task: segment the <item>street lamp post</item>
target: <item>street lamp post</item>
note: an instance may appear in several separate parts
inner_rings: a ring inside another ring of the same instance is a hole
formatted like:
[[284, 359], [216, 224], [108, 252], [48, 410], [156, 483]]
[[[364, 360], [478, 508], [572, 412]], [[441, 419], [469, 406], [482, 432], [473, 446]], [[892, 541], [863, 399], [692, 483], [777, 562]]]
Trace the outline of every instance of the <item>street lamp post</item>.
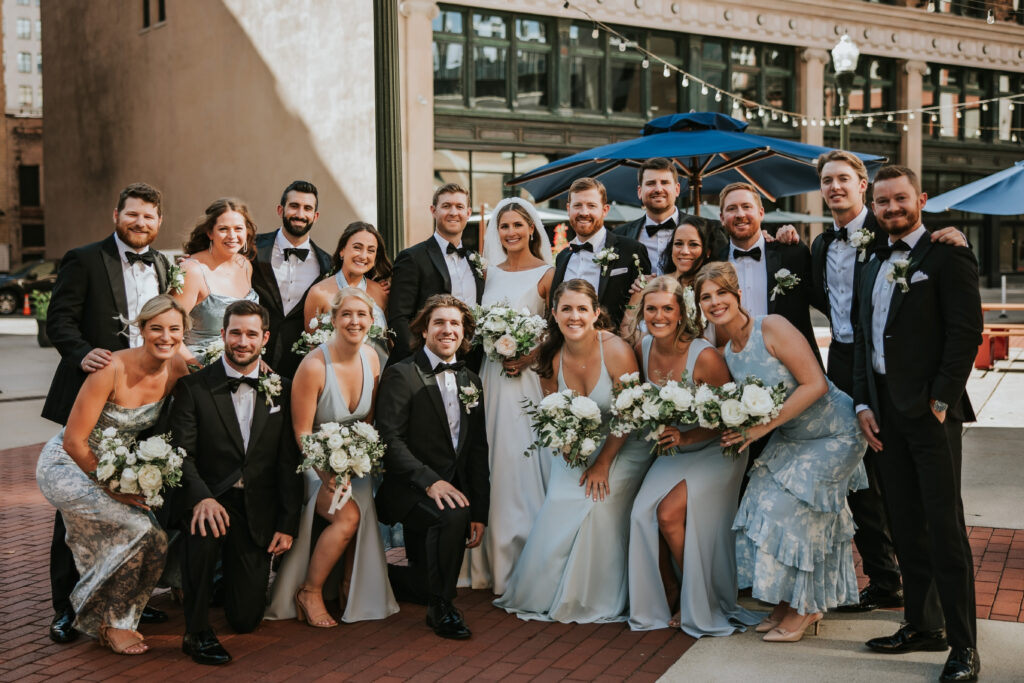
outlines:
[[831, 51], [835, 70], [840, 100], [840, 139], [839, 148], [847, 151], [850, 147], [848, 119], [849, 111], [849, 100], [854, 80], [857, 63], [860, 53], [858, 48], [846, 33]]

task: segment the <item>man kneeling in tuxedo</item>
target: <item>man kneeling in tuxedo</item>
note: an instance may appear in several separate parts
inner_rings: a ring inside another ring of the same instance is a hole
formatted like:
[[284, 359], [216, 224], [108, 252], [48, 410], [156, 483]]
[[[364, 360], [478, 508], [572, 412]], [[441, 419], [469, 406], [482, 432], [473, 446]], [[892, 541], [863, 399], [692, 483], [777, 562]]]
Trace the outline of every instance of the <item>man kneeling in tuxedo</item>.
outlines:
[[476, 325], [468, 306], [448, 293], [429, 297], [409, 327], [420, 349], [383, 372], [378, 392], [376, 423], [387, 448], [384, 458], [385, 474], [376, 498], [379, 519], [387, 524], [403, 523], [409, 567], [389, 566], [389, 576], [398, 599], [428, 604], [426, 623], [442, 638], [465, 639], [472, 635], [452, 602], [465, 549], [480, 545], [489, 509], [489, 466], [480, 377], [455, 360], [458, 352], [467, 350]]
[[183, 587], [186, 628], [182, 650], [199, 664], [225, 664], [231, 659], [210, 628], [208, 613], [213, 577], [218, 558], [223, 558], [226, 621], [240, 634], [254, 631], [264, 614], [271, 558], [289, 550], [298, 528], [303, 483], [296, 471], [300, 459], [291, 423], [289, 380], [260, 372], [260, 356], [269, 336], [269, 316], [267, 310], [257, 303], [243, 300], [230, 304], [225, 311], [222, 333], [224, 352], [220, 360], [181, 380], [175, 385], [171, 424], [175, 445], [186, 449], [182, 480], [184, 505], [192, 510], [190, 518], [184, 517]]

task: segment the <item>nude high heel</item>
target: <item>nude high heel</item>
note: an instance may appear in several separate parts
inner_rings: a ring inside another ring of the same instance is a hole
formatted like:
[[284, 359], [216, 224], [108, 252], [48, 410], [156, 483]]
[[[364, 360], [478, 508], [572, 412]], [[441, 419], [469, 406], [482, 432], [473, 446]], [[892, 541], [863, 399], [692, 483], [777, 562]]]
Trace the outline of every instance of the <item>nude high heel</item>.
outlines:
[[822, 614], [818, 613], [805, 618], [803, 625], [797, 629], [792, 631], [788, 631], [777, 626], [767, 633], [762, 639], [766, 642], [796, 642], [800, 641], [808, 630], [812, 630], [814, 635], [818, 635], [819, 623], [822, 618]]
[[294, 599], [296, 608], [296, 618], [300, 621], [317, 628], [330, 628], [338, 626], [338, 622], [334, 620], [326, 610], [322, 613], [311, 618], [308, 612], [299, 599], [299, 595], [304, 592], [313, 593], [318, 592], [301, 587], [296, 592]]
[[782, 621], [774, 619], [770, 615], [762, 620], [755, 628], [755, 632], [760, 633], [767, 633], [771, 631], [779, 625]]

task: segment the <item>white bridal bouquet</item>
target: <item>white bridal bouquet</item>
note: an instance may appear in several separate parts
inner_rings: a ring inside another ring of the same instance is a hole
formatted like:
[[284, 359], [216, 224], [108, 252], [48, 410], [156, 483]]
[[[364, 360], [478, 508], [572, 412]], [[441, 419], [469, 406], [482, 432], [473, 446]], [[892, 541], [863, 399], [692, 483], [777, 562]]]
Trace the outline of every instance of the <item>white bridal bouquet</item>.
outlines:
[[329, 511], [331, 515], [351, 498], [351, 477], [363, 477], [380, 470], [385, 448], [376, 429], [368, 423], [358, 421], [346, 426], [331, 422], [321, 424], [319, 430], [301, 438], [301, 450], [305, 458], [296, 471], [301, 472], [312, 468], [331, 473], [335, 476], [336, 487]]
[[95, 475], [97, 480], [112, 492], [143, 495], [147, 506], [159, 507], [164, 503], [161, 491], [179, 486], [182, 473], [181, 468], [185, 455], [184, 449], [170, 446], [170, 434], [152, 436], [138, 443], [133, 436], [123, 435], [114, 427], [108, 427], [102, 430], [95, 429], [92, 437], [98, 441], [94, 451], [99, 459]]
[[[730, 382], [720, 387], [702, 385], [697, 391], [695, 396], [696, 412], [699, 424], [704, 427], [719, 430], [736, 430], [745, 435], [747, 428], [766, 423], [777, 417], [787, 395], [785, 385], [781, 382], [771, 387], [766, 386], [762, 380], [753, 376], [748, 376], [742, 383]], [[723, 454], [730, 457], [736, 457], [739, 453], [739, 444], [723, 448]]]
[[[515, 310], [506, 301], [486, 307], [475, 307], [474, 313], [477, 323], [477, 329], [473, 341], [474, 345], [482, 345], [489, 359], [498, 362], [517, 359], [527, 355], [538, 345], [546, 327], [546, 321], [540, 316], [531, 314], [528, 309]], [[502, 376], [508, 376], [503, 366], [501, 372]]]
[[675, 455], [675, 447], [663, 451], [658, 441], [666, 426], [695, 424], [697, 420], [694, 392], [685, 374], [681, 382], [669, 380], [662, 387], [649, 382], [641, 383], [637, 372], [620, 376], [620, 383], [613, 396], [611, 411], [612, 415], [611, 432], [619, 437], [630, 432], [648, 431], [644, 438], [655, 443], [651, 450], [661, 455]]
[[582, 469], [587, 467], [589, 457], [596, 449], [601, 436], [601, 412], [599, 406], [590, 398], [569, 389], [547, 395], [536, 405], [524, 399], [524, 412], [530, 419], [536, 438], [529, 446], [523, 455], [528, 456], [539, 447], [548, 447], [565, 457], [570, 467]]

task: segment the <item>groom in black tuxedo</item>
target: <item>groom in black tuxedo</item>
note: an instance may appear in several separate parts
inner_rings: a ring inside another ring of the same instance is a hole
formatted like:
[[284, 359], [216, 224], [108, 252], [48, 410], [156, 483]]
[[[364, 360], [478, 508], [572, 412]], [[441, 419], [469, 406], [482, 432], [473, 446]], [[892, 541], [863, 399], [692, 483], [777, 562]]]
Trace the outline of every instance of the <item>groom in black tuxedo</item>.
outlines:
[[231, 659], [212, 631], [207, 617], [216, 562], [222, 558], [225, 590], [225, 613], [230, 626], [239, 633], [253, 632], [263, 618], [271, 558], [288, 550], [298, 529], [303, 483], [296, 470], [300, 460], [290, 416], [290, 381], [271, 375], [260, 375], [260, 353], [269, 336], [269, 313], [260, 304], [244, 300], [231, 303], [225, 311], [223, 328], [224, 356], [196, 373], [181, 379], [174, 388], [171, 427], [175, 444], [188, 453], [183, 466], [184, 516], [183, 588], [186, 629], [182, 650], [200, 664], [225, 664]]
[[[904, 584], [906, 624], [892, 636], [872, 639], [867, 644], [872, 650], [888, 653], [951, 648], [940, 681], [976, 681], [981, 664], [977, 651], [973, 562], [966, 532], [960, 489], [960, 462], [944, 423], [951, 420], [959, 424], [971, 417], [964, 389], [981, 339], [982, 321], [977, 264], [971, 251], [930, 240], [919, 216], [926, 199], [915, 173], [906, 167], [890, 166], [879, 169], [874, 186], [874, 212], [889, 238], [864, 268], [859, 291], [859, 323], [855, 332], [854, 398], [861, 428], [873, 450], [883, 452], [877, 463]], [[945, 626], [926, 610], [929, 593], [937, 589]]]
[[640, 274], [651, 274], [651, 264], [646, 246], [637, 241], [620, 235], [605, 228], [604, 219], [609, 210], [606, 188], [601, 182], [593, 178], [579, 178], [572, 183], [568, 192], [568, 205], [569, 223], [575, 233], [573, 240], [557, 255], [549, 299], [564, 280], [581, 279], [588, 281], [597, 290], [599, 303], [609, 316], [615, 330], [619, 329], [630, 295], [630, 288]]
[[[479, 254], [463, 245], [462, 236], [471, 212], [468, 189], [454, 183], [448, 183], [438, 188], [434, 193], [430, 209], [434, 225], [434, 233], [424, 241], [404, 249], [395, 259], [388, 305], [388, 326], [395, 332], [395, 344], [388, 361], [389, 366], [410, 355], [420, 342], [410, 330], [411, 321], [423, 307], [427, 299], [436, 294], [451, 294], [470, 307], [479, 304], [484, 290], [484, 277]], [[466, 359], [472, 369], [478, 370], [482, 359], [482, 352], [471, 351]]]
[[[122, 321], [133, 320], [148, 299], [167, 291], [170, 265], [166, 257], [149, 247], [158, 234], [162, 220], [161, 191], [144, 183], [134, 183], [122, 190], [113, 214], [114, 234], [100, 241], [70, 250], [62, 260], [47, 314], [47, 334], [61, 356], [42, 410], [42, 417], [64, 425], [80, 389], [88, 374], [104, 368], [111, 360], [112, 352], [142, 344], [137, 329], [126, 327]], [[73, 628], [74, 615], [69, 596], [79, 579], [73, 556], [65, 541], [66, 531], [59, 510], [56, 514], [50, 554], [51, 597], [55, 614], [48, 635], [57, 643], [71, 642], [79, 635]], [[158, 623], [168, 619], [164, 612], [146, 607], [140, 623]]]
[[384, 477], [375, 499], [380, 520], [386, 524], [403, 523], [409, 567], [389, 566], [389, 577], [399, 600], [428, 603], [426, 623], [441, 637], [463, 640], [471, 635], [453, 601], [465, 550], [480, 545], [488, 516], [490, 490], [488, 456], [480, 378], [456, 359], [457, 352], [466, 350], [476, 326], [468, 306], [450, 294], [432, 295], [410, 325], [410, 333], [421, 339], [421, 347], [410, 357], [387, 368], [379, 382], [376, 421], [387, 450], [384, 457]]
[[303, 356], [291, 352], [292, 345], [298, 340], [305, 328], [303, 313], [306, 294], [312, 285], [325, 277], [331, 271], [331, 255], [312, 242], [308, 235], [319, 216], [317, 188], [311, 182], [296, 180], [284, 189], [277, 211], [283, 224], [277, 231], [256, 235], [252, 279], [252, 284], [261, 302], [270, 312], [270, 340], [267, 345], [268, 353], [264, 360], [281, 376], [292, 378]]

